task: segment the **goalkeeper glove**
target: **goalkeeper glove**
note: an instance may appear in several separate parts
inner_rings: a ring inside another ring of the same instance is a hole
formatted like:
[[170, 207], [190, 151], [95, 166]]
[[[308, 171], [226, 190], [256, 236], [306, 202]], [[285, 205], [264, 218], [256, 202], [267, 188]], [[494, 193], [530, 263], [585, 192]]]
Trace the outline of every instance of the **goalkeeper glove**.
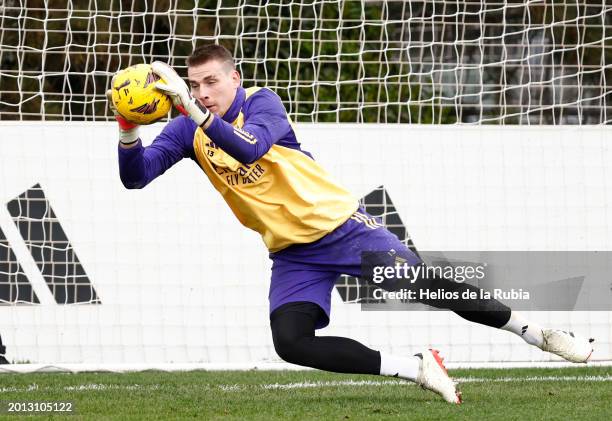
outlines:
[[210, 119], [212, 115], [208, 109], [200, 104], [191, 94], [189, 88], [182, 78], [176, 73], [174, 69], [164, 62], [158, 61], [154, 61], [152, 65], [153, 72], [163, 79], [163, 82], [157, 82], [155, 87], [163, 93], [171, 97], [174, 105], [181, 113], [191, 118], [199, 126], [204, 126]]
[[[113, 102], [112, 97], [112, 90], [107, 90], [106, 93], [109, 109], [110, 109], [119, 125], [119, 141], [122, 145], [129, 146], [134, 144], [138, 141], [139, 137], [139, 125], [132, 123], [128, 121], [119, 114]], [[110, 86], [115, 86], [112, 82]]]

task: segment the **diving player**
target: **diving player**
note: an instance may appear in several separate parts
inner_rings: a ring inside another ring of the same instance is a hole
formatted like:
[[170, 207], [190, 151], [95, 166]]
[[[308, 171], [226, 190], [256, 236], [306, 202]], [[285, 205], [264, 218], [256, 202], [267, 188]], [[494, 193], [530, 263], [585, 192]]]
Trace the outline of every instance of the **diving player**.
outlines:
[[[273, 261], [269, 294], [271, 330], [275, 349], [281, 358], [295, 364], [336, 372], [396, 376], [413, 381], [439, 394], [448, 402], [461, 403], [461, 396], [447, 372], [437, 351], [424, 349], [407, 358], [379, 352], [349, 338], [314, 335], [316, 331], [329, 323], [331, 292], [337, 277], [342, 274], [361, 276], [361, 253], [365, 251], [388, 251], [392, 249], [409, 264], [416, 265], [422, 262], [374, 217], [366, 213], [353, 195], [337, 183], [300, 145], [279, 97], [267, 88], [242, 88], [240, 76], [229, 51], [219, 45], [206, 45], [196, 49], [187, 59], [189, 88], [171, 67], [161, 62], [153, 62], [153, 70], [165, 83], [158, 82], [157, 88], [171, 97], [175, 106], [184, 115], [171, 120], [148, 148], [142, 146], [137, 126], [116, 115], [119, 126], [119, 159], [120, 177], [125, 187], [131, 189], [142, 188], [183, 158], [189, 158], [200, 167], [243, 225], [260, 233]], [[452, 302], [426, 302], [432, 305], [451, 309], [465, 319], [515, 333], [531, 344], [575, 362], [586, 362], [593, 351], [590, 341], [559, 330], [543, 329], [494, 299], [477, 301], [469, 307]], [[478, 290], [472, 286], [441, 278], [427, 281], [430, 286], [452, 291]]]

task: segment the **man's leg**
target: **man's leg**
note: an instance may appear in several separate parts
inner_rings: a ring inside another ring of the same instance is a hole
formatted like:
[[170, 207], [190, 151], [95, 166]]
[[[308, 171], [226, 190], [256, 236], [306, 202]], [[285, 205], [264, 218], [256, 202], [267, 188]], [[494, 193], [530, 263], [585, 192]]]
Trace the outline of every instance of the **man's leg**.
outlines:
[[[463, 318], [469, 321], [504, 330], [514, 333], [530, 344], [536, 346], [544, 351], [551, 352], [573, 362], [586, 362], [590, 357], [593, 351], [592, 340], [577, 336], [572, 333], [554, 329], [545, 329], [535, 322], [528, 320], [518, 312], [512, 311], [509, 307], [497, 300], [491, 299], [463, 300], [459, 299], [451, 300], [423, 300], [419, 301], [437, 308], [450, 309]], [[361, 251], [386, 252], [379, 255], [384, 259], [392, 258], [391, 262], [381, 262], [383, 266], [394, 265], [397, 256], [410, 265], [417, 265], [422, 263], [420, 258], [401, 242], [387, 229], [381, 227], [368, 232], [369, 241], [361, 241], [368, 247]], [[396, 280], [397, 284], [390, 283], [391, 289], [395, 290], [403, 288], [410, 289], [427, 289], [434, 291], [441, 289], [447, 291], [457, 292], [456, 296], [461, 297], [464, 293], [469, 292], [479, 297], [481, 289], [465, 283], [455, 282], [449, 279], [437, 277], [418, 279], [414, 285], [408, 280]], [[379, 285], [384, 288], [383, 284]]]
[[[315, 336], [315, 326], [318, 319], [324, 317], [323, 312], [318, 305], [308, 302], [296, 302], [285, 304], [274, 311], [270, 316], [273, 340], [276, 352], [285, 361], [296, 364], [333, 372], [364, 374], [380, 374], [380, 353], [367, 347], [356, 341], [348, 338], [328, 336]], [[416, 370], [418, 370], [418, 364], [416, 360]]]
[[272, 312], [270, 316], [273, 340], [276, 352], [286, 361], [295, 364], [334, 372], [393, 376], [413, 381], [439, 394], [448, 402], [461, 403], [460, 393], [456, 391], [455, 385], [448, 376], [440, 358], [435, 351], [427, 350], [410, 357], [397, 357], [375, 351], [356, 341], [345, 337], [323, 336], [315, 336], [315, 327], [319, 319], [326, 316], [323, 310], [316, 304], [309, 302], [292, 302], [283, 305]]
[[[511, 332], [519, 336], [529, 344], [536, 346], [542, 350], [554, 353], [572, 362], [586, 362], [590, 357], [593, 351], [592, 343], [593, 339], [587, 339], [579, 337], [570, 332], [552, 329], [545, 329], [535, 322], [527, 320], [522, 314], [511, 310], [508, 306], [493, 298], [488, 299], [468, 300], [421, 300], [421, 302], [437, 308], [450, 309], [466, 320]], [[434, 291], [440, 289], [455, 292], [460, 297], [467, 292], [479, 295], [480, 288], [464, 283], [459, 283], [443, 278], [418, 279], [415, 284], [405, 286], [408, 288], [413, 287], [419, 289], [427, 288]]]

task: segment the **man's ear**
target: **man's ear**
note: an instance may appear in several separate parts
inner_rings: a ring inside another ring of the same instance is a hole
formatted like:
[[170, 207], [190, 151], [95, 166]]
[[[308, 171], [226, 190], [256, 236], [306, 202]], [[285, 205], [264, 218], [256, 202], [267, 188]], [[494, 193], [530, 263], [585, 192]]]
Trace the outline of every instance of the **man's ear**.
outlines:
[[236, 88], [240, 86], [241, 79], [240, 74], [237, 70], [233, 70], [232, 73], [231, 77], [235, 88]]

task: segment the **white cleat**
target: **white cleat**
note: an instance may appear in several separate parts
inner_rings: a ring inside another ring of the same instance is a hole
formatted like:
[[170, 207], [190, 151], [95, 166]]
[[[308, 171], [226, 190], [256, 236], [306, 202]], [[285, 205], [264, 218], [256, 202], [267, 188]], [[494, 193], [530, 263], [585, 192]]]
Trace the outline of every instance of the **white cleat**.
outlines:
[[544, 341], [541, 349], [558, 355], [569, 361], [577, 363], [586, 363], [591, 356], [593, 351], [592, 343], [595, 339], [588, 339], [574, 335], [573, 333], [560, 330], [550, 329], [543, 329], [542, 332]]
[[430, 390], [442, 396], [448, 403], [462, 404], [461, 392], [457, 390], [455, 382], [450, 378], [444, 365], [443, 360], [439, 355], [439, 351], [428, 349], [414, 355], [422, 359], [416, 383], [425, 389]]

